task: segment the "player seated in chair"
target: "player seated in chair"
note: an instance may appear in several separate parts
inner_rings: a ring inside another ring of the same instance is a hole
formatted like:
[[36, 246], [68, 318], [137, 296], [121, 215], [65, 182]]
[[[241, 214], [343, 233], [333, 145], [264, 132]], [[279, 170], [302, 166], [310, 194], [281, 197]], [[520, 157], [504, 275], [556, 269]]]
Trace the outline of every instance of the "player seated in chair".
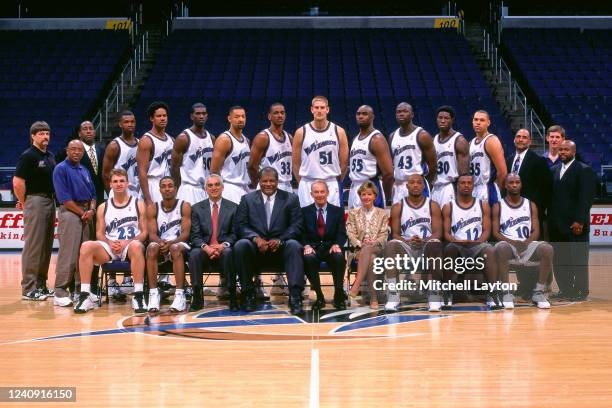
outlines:
[[239, 239], [234, 248], [234, 257], [235, 265], [240, 274], [244, 310], [251, 312], [256, 310], [254, 279], [262, 262], [266, 267], [271, 264], [282, 265], [286, 272], [290, 291], [289, 306], [292, 314], [302, 313], [302, 299], [301, 295], [304, 285], [303, 246], [298, 240], [302, 238], [303, 218], [297, 195], [278, 189], [278, 173], [274, 168], [266, 167], [261, 170], [259, 180], [260, 190], [244, 195], [236, 212], [236, 228]]
[[[501, 282], [508, 282], [509, 262], [514, 259], [519, 265], [524, 265], [531, 260], [539, 261], [539, 270], [537, 282], [532, 294], [532, 301], [539, 308], [546, 309], [550, 308], [550, 304], [544, 293], [549, 275], [551, 274], [554, 251], [552, 245], [543, 241], [538, 241], [540, 234], [540, 226], [536, 204], [521, 196], [521, 179], [518, 174], [510, 173], [505, 180], [506, 197], [499, 202], [494, 204], [492, 210], [492, 227], [493, 235], [498, 242], [495, 247], [498, 265], [498, 274]], [[504, 296], [504, 308], [510, 308], [514, 306], [512, 294], [508, 292]]]
[[[188, 243], [191, 226], [191, 205], [186, 201], [177, 199], [177, 188], [173, 177], [166, 176], [160, 180], [159, 187], [162, 198], [162, 202], [156, 202], [147, 208], [147, 217], [149, 236], [149, 244], [146, 251], [146, 260], [148, 281], [151, 285], [157, 282], [159, 263], [172, 262], [172, 269], [176, 282], [176, 288], [173, 302], [170, 308], [171, 312], [182, 312], [186, 310], [187, 304], [184, 291], [186, 255], [190, 249]], [[148, 311], [154, 313], [160, 311], [160, 294], [157, 287], [149, 288]]]
[[192, 248], [189, 257], [189, 267], [193, 291], [193, 296], [190, 307], [191, 312], [203, 309], [203, 273], [208, 272], [211, 267], [221, 272], [220, 285], [229, 292], [230, 311], [239, 311], [236, 295], [236, 274], [233, 266], [232, 247], [236, 240], [234, 225], [235, 214], [238, 206], [233, 202], [222, 197], [224, 186], [222, 178], [216, 174], [211, 174], [206, 178], [205, 185], [208, 198], [192, 206], [191, 238]]
[[99, 206], [97, 210], [96, 241], [86, 241], [81, 245], [79, 260], [79, 268], [81, 279], [81, 290], [79, 299], [74, 309], [75, 313], [84, 313], [94, 308], [94, 299], [91, 295], [91, 276], [94, 265], [100, 265], [113, 261], [124, 261], [129, 260], [134, 282], [134, 295], [131, 303], [135, 313], [143, 313], [147, 311], [143, 288], [145, 262], [143, 242], [147, 239], [147, 228], [145, 206], [143, 202], [127, 194], [128, 180], [127, 173], [122, 169], [112, 169], [110, 175], [110, 183], [114, 196]]
[[343, 248], [347, 240], [344, 218], [344, 209], [328, 203], [329, 190], [327, 185], [322, 179], [311, 183], [311, 194], [315, 202], [301, 209], [304, 219], [304, 230], [302, 240], [304, 247], [304, 268], [312, 289], [316, 292], [317, 299], [312, 305], [313, 310], [323, 309], [325, 305], [325, 300], [322, 292], [319, 273], [320, 264], [323, 260], [328, 263], [332, 271], [334, 290], [333, 305], [338, 310], [346, 310], [346, 296], [343, 289], [345, 267], [346, 263]]

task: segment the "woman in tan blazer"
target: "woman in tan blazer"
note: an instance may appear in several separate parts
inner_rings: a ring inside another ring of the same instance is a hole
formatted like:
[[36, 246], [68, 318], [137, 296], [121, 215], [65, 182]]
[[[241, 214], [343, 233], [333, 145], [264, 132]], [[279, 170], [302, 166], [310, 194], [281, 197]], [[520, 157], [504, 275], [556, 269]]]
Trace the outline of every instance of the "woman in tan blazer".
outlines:
[[358, 261], [357, 274], [349, 295], [353, 301], [358, 294], [363, 280], [367, 277], [368, 287], [371, 299], [369, 308], [378, 309], [377, 293], [374, 288], [375, 275], [373, 271], [373, 262], [374, 258], [383, 256], [383, 249], [388, 237], [388, 212], [384, 209], [374, 207], [374, 202], [379, 192], [375, 185], [368, 180], [358, 190], [358, 194], [361, 200], [362, 206], [349, 210], [346, 226], [349, 244], [358, 249], [356, 254]]

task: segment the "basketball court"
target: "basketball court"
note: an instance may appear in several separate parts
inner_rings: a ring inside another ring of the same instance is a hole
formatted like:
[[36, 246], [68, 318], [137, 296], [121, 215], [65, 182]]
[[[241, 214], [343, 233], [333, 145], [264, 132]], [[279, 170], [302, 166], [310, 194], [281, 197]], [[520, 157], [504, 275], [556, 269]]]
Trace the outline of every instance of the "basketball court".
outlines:
[[[591, 249], [591, 297], [584, 303], [554, 303], [551, 310], [540, 310], [521, 300], [513, 311], [489, 311], [479, 303], [457, 303], [450, 312], [428, 313], [425, 304], [404, 304], [400, 313], [386, 314], [356, 306], [339, 315], [329, 306], [319, 315], [292, 316], [287, 312], [286, 297], [273, 297], [271, 303], [250, 314], [228, 312], [227, 306], [209, 297], [205, 308], [198, 313], [133, 316], [129, 303], [111, 303], [85, 315], [75, 315], [72, 308], [54, 307], [51, 300], [36, 302], [20, 300], [20, 256], [17, 252], [0, 254], [0, 351], [5, 357], [0, 364], [3, 374], [2, 387], [75, 387], [78, 406], [196, 406], [455, 406], [459, 407], [496, 406], [609, 406], [612, 395], [612, 325], [612, 280], [609, 272], [612, 253], [609, 249]], [[48, 280], [53, 283], [54, 255]], [[162, 303], [162, 312], [170, 306]]]

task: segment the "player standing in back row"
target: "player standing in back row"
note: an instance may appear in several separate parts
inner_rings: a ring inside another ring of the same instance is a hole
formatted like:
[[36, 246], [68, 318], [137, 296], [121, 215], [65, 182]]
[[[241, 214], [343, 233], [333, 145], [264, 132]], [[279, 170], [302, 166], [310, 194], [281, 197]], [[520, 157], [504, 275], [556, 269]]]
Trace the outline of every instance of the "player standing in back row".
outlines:
[[250, 148], [248, 138], [243, 134], [243, 130], [246, 124], [246, 112], [244, 108], [240, 106], [234, 106], [230, 108], [228, 115], [228, 121], [230, 125], [230, 129], [218, 136], [214, 146], [212, 159], [210, 169], [210, 174], [220, 174], [224, 183], [223, 198], [227, 199], [237, 204], [239, 204], [243, 195], [247, 194], [250, 190], [249, 185], [250, 182], [247, 169], [247, 165], [250, 155]]
[[170, 159], [174, 141], [165, 131], [168, 121], [168, 106], [163, 102], [153, 102], [149, 107], [147, 111], [149, 118], [152, 123], [152, 128], [141, 137], [138, 146], [136, 157], [138, 169], [138, 176], [143, 198], [147, 206], [162, 200], [159, 188], [159, 182], [164, 177], [170, 175]]
[[263, 130], [255, 136], [252, 145], [250, 159], [248, 165], [248, 170], [252, 185], [258, 185], [258, 179], [260, 168], [269, 167], [276, 169], [279, 175], [278, 188], [287, 192], [294, 193], [291, 185], [292, 175], [291, 167], [292, 161], [292, 136], [283, 129], [286, 117], [285, 107], [279, 103], [274, 103], [269, 107], [268, 117], [270, 124], [269, 128]]
[[[414, 113], [412, 106], [406, 102], [402, 102], [397, 105], [396, 112], [396, 119], [400, 127], [389, 136], [389, 141], [393, 162], [395, 183], [393, 187], [393, 192], [392, 203], [400, 202], [404, 197], [408, 196], [407, 183], [408, 177], [412, 174], [420, 174], [426, 177], [427, 181], [432, 184], [436, 177], [436, 154], [431, 135], [421, 127], [417, 126], [413, 123]], [[429, 197], [429, 186], [425, 185], [424, 196]]]
[[346, 174], [348, 166], [348, 143], [345, 130], [327, 119], [330, 110], [327, 98], [322, 96], [314, 96], [311, 105], [311, 112], [313, 116], [313, 121], [296, 130], [293, 143], [293, 168], [294, 174], [299, 183], [298, 194], [301, 207], [309, 205], [314, 202], [310, 192], [312, 183], [318, 179], [323, 180], [328, 185], [329, 193], [328, 201], [337, 206], [342, 206], [340, 183]]
[[472, 121], [473, 128], [476, 136], [470, 142], [469, 150], [470, 156], [470, 167], [469, 172], [474, 178], [474, 183], [473, 196], [478, 199], [487, 202], [491, 206], [495, 203], [499, 202], [501, 196], [500, 191], [503, 187], [503, 185], [507, 172], [503, 147], [498, 137], [489, 133], [490, 119], [489, 114], [483, 110], [479, 110], [474, 113]]
[[196, 103], [192, 106], [190, 115], [192, 126], [186, 129], [177, 136], [172, 153], [171, 166], [171, 175], [179, 187], [177, 198], [187, 202], [192, 205], [207, 198], [204, 188], [205, 181], [208, 176], [212, 158], [213, 147], [215, 139], [204, 127], [208, 117], [207, 107], [201, 103]]
[[455, 199], [455, 189], [454, 185], [459, 174], [467, 174], [469, 167], [469, 145], [464, 136], [453, 128], [455, 113], [454, 109], [450, 106], [441, 106], [437, 111], [436, 120], [439, 132], [434, 138], [434, 146], [437, 157], [437, 176], [432, 189], [432, 199], [438, 203], [441, 208], [447, 203]]

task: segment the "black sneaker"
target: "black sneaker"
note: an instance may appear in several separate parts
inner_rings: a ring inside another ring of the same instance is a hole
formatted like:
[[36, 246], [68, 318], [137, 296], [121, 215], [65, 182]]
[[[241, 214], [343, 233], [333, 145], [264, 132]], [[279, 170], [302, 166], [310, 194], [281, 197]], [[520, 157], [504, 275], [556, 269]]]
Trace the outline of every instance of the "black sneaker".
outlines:
[[133, 297], [132, 300], [132, 307], [134, 311], [136, 314], [145, 313], [147, 312], [147, 307], [144, 298], [144, 292], [140, 291], [141, 292], [135, 292]]
[[24, 300], [37, 301], [43, 301], [47, 299], [47, 295], [43, 294], [41, 290], [37, 289], [35, 289], [31, 291], [24, 295], [22, 295], [22, 299]]
[[54, 297], [54, 290], [51, 290], [46, 287], [40, 289], [41, 294], [46, 295], [46, 297]]
[[74, 307], [74, 312], [78, 314], [82, 314], [94, 308], [94, 304], [91, 298], [90, 293], [86, 292], [81, 292], [78, 301]]

